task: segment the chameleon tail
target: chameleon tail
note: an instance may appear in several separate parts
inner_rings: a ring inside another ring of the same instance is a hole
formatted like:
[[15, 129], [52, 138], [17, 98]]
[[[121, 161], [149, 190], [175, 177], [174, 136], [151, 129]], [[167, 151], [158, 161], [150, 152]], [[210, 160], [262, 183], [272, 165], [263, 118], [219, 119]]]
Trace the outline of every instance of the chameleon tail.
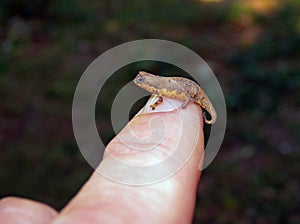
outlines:
[[202, 96], [199, 101], [201, 107], [206, 110], [207, 113], [209, 114], [211, 118], [209, 120], [207, 117], [205, 111], [204, 114], [204, 120], [206, 124], [214, 124], [217, 119], [217, 114], [213, 105], [202, 89], [201, 88], [201, 92], [200, 96]]

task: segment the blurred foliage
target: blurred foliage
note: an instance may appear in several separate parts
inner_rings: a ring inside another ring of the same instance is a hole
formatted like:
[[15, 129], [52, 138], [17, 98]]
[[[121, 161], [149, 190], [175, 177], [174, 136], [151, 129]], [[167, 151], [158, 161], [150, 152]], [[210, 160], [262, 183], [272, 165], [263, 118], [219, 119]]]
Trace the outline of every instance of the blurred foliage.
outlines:
[[[18, 195], [44, 201], [58, 208], [62, 207], [88, 177], [92, 170], [82, 157], [77, 147], [72, 133], [71, 114], [72, 97], [77, 83], [82, 73], [91, 61], [106, 50], [118, 44], [140, 38], [157, 38], [171, 40], [189, 47], [203, 57], [216, 73], [225, 94], [228, 110], [228, 124], [224, 143], [215, 161], [204, 173], [200, 186], [194, 223], [300, 223], [299, 190], [300, 154], [298, 149], [300, 139], [300, 0], [278, 1], [259, 0], [199, 1], [166, 0], [162, 1], [124, 1], [112, 0], [98, 1], [64, 0], [17, 1], [1, 0], [0, 5], [0, 95], [1, 105], [0, 140], [1, 150], [0, 165], [1, 195]], [[134, 77], [137, 71], [143, 69], [166, 75], [180, 72], [176, 67], [152, 62], [143, 62], [125, 66], [109, 80], [99, 98], [97, 108], [97, 123], [101, 129], [101, 137], [107, 143], [113, 136], [109, 114], [113, 97], [120, 88]]]

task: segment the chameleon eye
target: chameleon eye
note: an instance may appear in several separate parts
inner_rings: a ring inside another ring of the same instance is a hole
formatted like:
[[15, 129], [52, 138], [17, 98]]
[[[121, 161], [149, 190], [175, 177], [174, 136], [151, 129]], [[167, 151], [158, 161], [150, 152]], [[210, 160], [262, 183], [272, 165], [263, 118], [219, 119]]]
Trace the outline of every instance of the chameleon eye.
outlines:
[[137, 83], [138, 81], [140, 83], [144, 81], [144, 78], [142, 77], [137, 77], [136, 81], [137, 79]]

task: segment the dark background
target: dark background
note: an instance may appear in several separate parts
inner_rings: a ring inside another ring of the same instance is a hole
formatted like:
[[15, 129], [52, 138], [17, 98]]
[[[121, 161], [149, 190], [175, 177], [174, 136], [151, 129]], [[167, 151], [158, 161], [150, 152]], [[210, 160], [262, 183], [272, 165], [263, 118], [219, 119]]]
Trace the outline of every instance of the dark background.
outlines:
[[[194, 223], [300, 223], [299, 187], [300, 161], [299, 145], [300, 139], [300, 0], [204, 1], [181, 1], [177, 0], [153, 1], [126, 1], [110, 0], [100, 1], [64, 0], [16, 1], [2, 0], [0, 4], [0, 155], [0, 196], [13, 195], [31, 198], [48, 203], [58, 209], [65, 205], [89, 176], [92, 170], [83, 158], [78, 149], [72, 132], [71, 115], [72, 99], [76, 85], [85, 68], [99, 55], [112, 47], [131, 40], [147, 38], [156, 38], [174, 41], [184, 45], [197, 52], [213, 69], [224, 91], [228, 113], [228, 123], [224, 142], [214, 162], [204, 171], [198, 194]], [[161, 74], [171, 73], [173, 68], [153, 62], [149, 62], [143, 65], [133, 65], [123, 69], [120, 81], [113, 77], [110, 81], [113, 85], [105, 85], [108, 93], [97, 106], [97, 124], [103, 127], [102, 138], [106, 143], [113, 137], [109, 115], [113, 92], [132, 79], [140, 67]]]

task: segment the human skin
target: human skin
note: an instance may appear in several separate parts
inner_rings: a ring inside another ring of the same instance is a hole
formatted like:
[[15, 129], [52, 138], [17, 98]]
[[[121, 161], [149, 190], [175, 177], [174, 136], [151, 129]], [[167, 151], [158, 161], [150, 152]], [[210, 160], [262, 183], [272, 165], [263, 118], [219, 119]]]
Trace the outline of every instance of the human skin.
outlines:
[[[157, 116], [165, 121], [165, 124], [170, 126], [173, 131], [165, 133], [166, 137], [172, 139], [176, 139], [179, 132], [174, 127], [182, 122], [189, 122], [194, 124], [185, 129], [180, 133], [186, 133], [186, 139], [187, 143], [185, 147], [194, 147], [195, 149], [192, 155], [185, 165], [176, 173], [170, 177], [157, 183], [144, 186], [135, 186], [125, 185], [110, 181], [96, 172], [94, 172], [78, 193], [70, 201], [61, 211], [57, 212], [56, 210], [45, 204], [27, 199], [15, 197], [7, 197], [0, 200], [0, 224], [12, 223], [23, 223], [40, 224], [47, 223], [56, 224], [111, 223], [173, 223], [191, 223], [193, 216], [196, 198], [197, 186], [200, 179], [199, 162], [202, 158], [204, 149], [203, 130], [203, 119], [201, 108], [190, 102], [186, 109], [182, 109], [181, 120], [175, 115], [175, 111], [169, 111], [167, 103], [164, 101], [154, 113], [146, 114], [146, 116], [137, 116], [130, 122], [131, 128], [138, 132], [140, 137], [149, 135], [147, 120], [153, 116]], [[142, 161], [147, 161], [148, 158], [143, 158], [144, 154], [132, 153], [126, 149], [126, 145], [120, 143], [120, 138], [114, 138], [108, 145], [104, 159], [108, 156], [107, 153], [111, 153], [121, 160]], [[170, 143], [169, 145], [158, 145], [154, 151], [153, 158], [156, 158], [164, 154], [156, 152], [172, 151], [174, 146]], [[200, 133], [198, 137], [196, 147], [192, 143], [193, 133]], [[182, 102], [172, 99], [172, 104], [179, 108]], [[128, 130], [125, 128], [119, 135], [126, 135]]]

